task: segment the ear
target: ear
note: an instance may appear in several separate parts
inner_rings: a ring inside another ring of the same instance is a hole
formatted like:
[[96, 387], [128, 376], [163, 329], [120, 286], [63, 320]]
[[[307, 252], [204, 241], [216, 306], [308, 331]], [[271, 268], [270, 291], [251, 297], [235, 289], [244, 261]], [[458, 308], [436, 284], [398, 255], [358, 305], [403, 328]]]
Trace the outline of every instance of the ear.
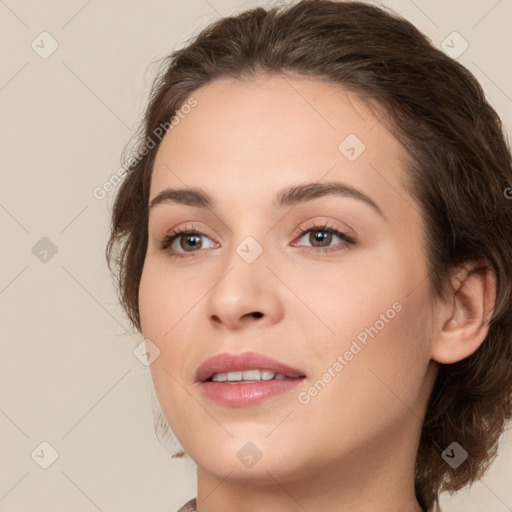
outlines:
[[432, 352], [432, 359], [440, 363], [449, 364], [459, 361], [469, 356], [478, 349], [488, 334], [490, 320], [494, 311], [497, 287], [495, 274], [490, 265], [480, 264], [473, 262], [465, 265], [456, 272], [451, 278], [451, 287], [452, 293], [449, 300], [439, 310], [439, 318], [440, 328], [433, 343]]

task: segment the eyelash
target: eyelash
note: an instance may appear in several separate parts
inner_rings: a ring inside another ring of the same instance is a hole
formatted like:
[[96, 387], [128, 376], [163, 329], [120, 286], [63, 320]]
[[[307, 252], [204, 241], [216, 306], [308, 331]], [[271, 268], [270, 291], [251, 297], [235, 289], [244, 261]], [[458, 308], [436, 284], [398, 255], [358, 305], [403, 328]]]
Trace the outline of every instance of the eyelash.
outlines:
[[[345, 232], [340, 231], [334, 227], [327, 224], [322, 224], [318, 225], [314, 224], [306, 228], [300, 228], [294, 236], [301, 238], [311, 231], [327, 232], [338, 236], [343, 242], [337, 245], [323, 248], [315, 247], [308, 248], [318, 253], [325, 253], [333, 251], [341, 250], [339, 246], [342, 245], [350, 246], [355, 244], [356, 240]], [[185, 227], [185, 228], [174, 230], [164, 236], [159, 245], [160, 250], [168, 253], [172, 257], [182, 258], [195, 256], [201, 250], [193, 251], [188, 253], [174, 250], [169, 248], [177, 238], [185, 234], [195, 234], [209, 238], [207, 235], [193, 227]]]

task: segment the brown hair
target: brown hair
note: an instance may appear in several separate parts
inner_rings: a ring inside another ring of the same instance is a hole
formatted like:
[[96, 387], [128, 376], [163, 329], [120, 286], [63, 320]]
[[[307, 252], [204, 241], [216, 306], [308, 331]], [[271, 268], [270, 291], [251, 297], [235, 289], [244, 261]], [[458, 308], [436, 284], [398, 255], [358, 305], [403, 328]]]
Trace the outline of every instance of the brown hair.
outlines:
[[[440, 51], [409, 22], [381, 8], [355, 1], [304, 0], [284, 8], [258, 8], [216, 21], [185, 46], [166, 58], [164, 69], [156, 79], [138, 137], [139, 157], [128, 162], [126, 177], [119, 189], [112, 212], [111, 236], [107, 248], [107, 262], [116, 279], [121, 302], [132, 324], [141, 332], [138, 304], [138, 291], [147, 245], [148, 206], [152, 167], [159, 144], [147, 151], [147, 141], [177, 113], [196, 89], [220, 77], [254, 79], [263, 73], [294, 74], [336, 84], [385, 108], [385, 121], [408, 154], [410, 192], [418, 202], [425, 220], [430, 287], [434, 296], [445, 298], [450, 274], [459, 265], [474, 260], [489, 264], [498, 279], [496, 303], [486, 339], [473, 355], [455, 364], [441, 364], [428, 406], [416, 459], [415, 490], [420, 506], [429, 511], [439, 507], [438, 492], [457, 490], [480, 478], [496, 455], [499, 437], [512, 414], [512, 246], [512, 201], [507, 199], [512, 180], [511, 155], [499, 117], [486, 100], [480, 84], [466, 68]], [[454, 470], [441, 458], [441, 452], [455, 440], [468, 452], [468, 459]]]

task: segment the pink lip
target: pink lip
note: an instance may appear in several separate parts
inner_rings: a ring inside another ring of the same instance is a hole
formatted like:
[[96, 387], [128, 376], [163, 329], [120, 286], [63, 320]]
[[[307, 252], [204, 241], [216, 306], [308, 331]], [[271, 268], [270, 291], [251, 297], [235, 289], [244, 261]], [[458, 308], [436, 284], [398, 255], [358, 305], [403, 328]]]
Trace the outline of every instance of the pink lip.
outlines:
[[215, 373], [223, 373], [235, 371], [242, 371], [254, 369], [267, 369], [277, 373], [281, 373], [292, 378], [305, 376], [303, 372], [284, 364], [277, 360], [256, 352], [247, 352], [240, 354], [236, 354], [222, 353], [209, 358], [201, 364], [196, 373], [196, 381], [203, 382], [210, 378]]
[[228, 383], [207, 381], [200, 384], [203, 394], [208, 398], [222, 405], [234, 407], [244, 407], [254, 405], [272, 397], [292, 390], [304, 380], [301, 378], [287, 380], [272, 380], [249, 383]]
[[[290, 391], [303, 381], [305, 374], [299, 370], [291, 367], [279, 361], [259, 353], [251, 352], [240, 354], [223, 353], [212, 357], [203, 362], [196, 372], [196, 381], [201, 383], [201, 388], [206, 397], [223, 405], [241, 407], [255, 404], [274, 396]], [[225, 373], [233, 371], [242, 371], [251, 369], [265, 369], [284, 374], [291, 379], [261, 381], [249, 383], [234, 383], [207, 381], [215, 373]]]

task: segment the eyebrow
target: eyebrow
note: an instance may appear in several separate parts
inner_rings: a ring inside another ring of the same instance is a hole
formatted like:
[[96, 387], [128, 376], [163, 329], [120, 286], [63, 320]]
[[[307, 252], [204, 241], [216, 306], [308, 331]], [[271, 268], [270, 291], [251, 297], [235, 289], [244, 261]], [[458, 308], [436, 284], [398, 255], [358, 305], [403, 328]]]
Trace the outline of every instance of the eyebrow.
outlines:
[[[278, 192], [275, 197], [272, 204], [274, 208], [281, 208], [289, 206], [293, 206], [318, 198], [328, 196], [339, 196], [353, 198], [363, 202], [368, 205], [376, 212], [385, 219], [386, 218], [380, 207], [367, 195], [361, 191], [345, 183], [339, 182], [325, 182], [323, 183], [309, 183], [296, 185], [288, 187]], [[149, 207], [150, 210], [158, 205], [170, 203], [174, 203], [212, 210], [215, 208], [215, 202], [213, 198], [205, 192], [199, 188], [176, 189], [168, 188], [162, 191], [151, 200]]]

